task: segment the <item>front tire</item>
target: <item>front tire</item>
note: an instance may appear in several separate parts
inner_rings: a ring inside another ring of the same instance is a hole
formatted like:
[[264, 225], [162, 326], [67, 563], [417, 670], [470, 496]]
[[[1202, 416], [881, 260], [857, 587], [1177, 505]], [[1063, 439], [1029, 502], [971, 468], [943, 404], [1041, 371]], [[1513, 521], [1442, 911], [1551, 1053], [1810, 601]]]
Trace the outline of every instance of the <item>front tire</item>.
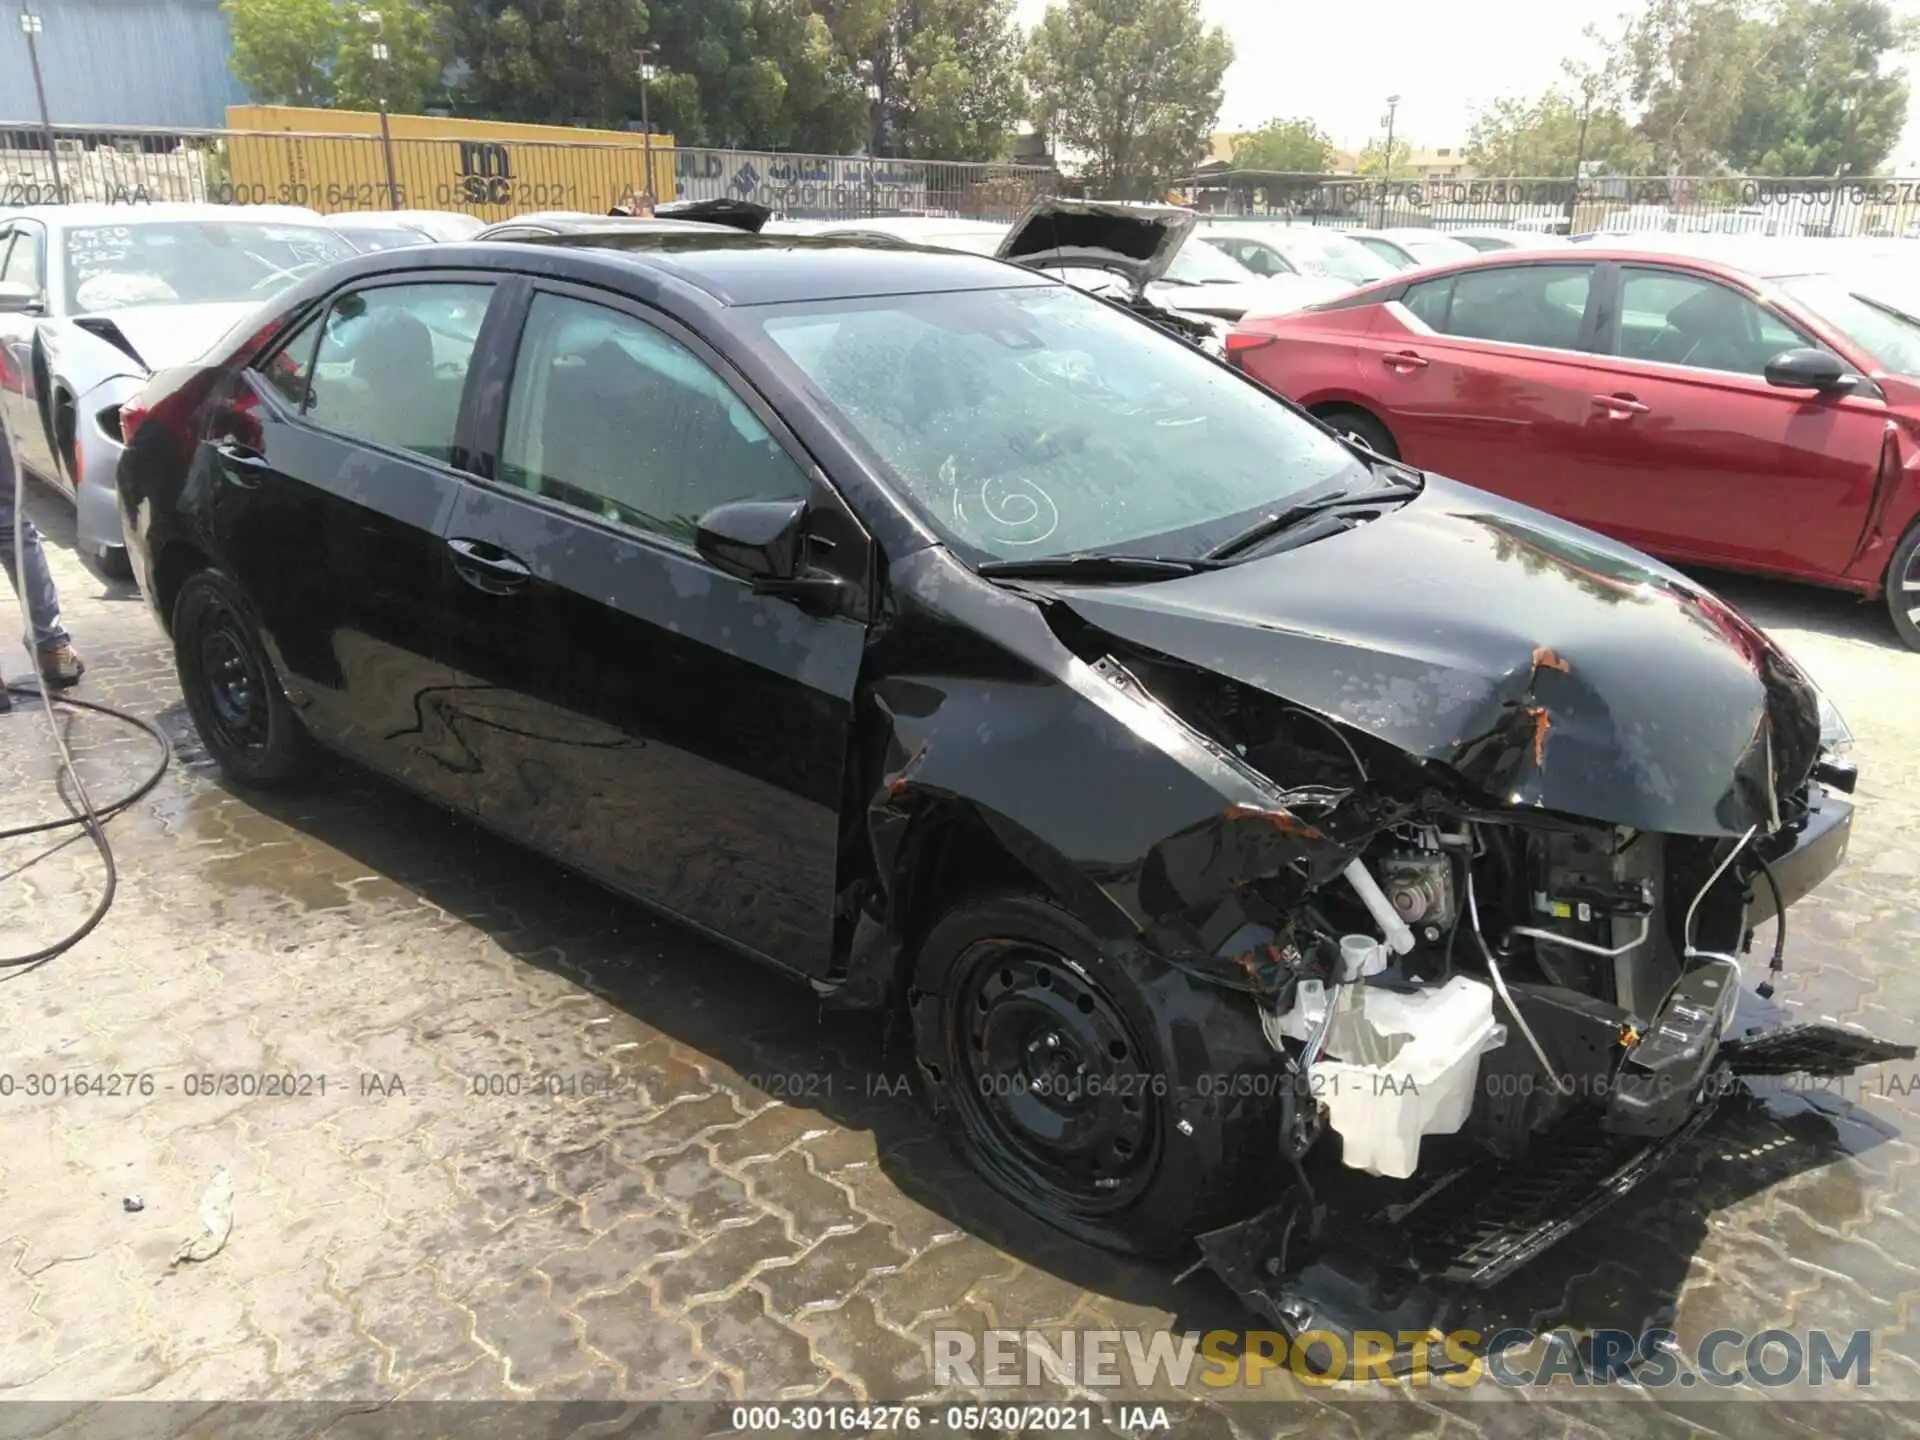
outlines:
[[1910, 649], [1920, 650], [1920, 521], [1915, 521], [1896, 547], [1887, 572], [1885, 591], [1890, 618], [1902, 642]]
[[1353, 437], [1387, 461], [1397, 461], [1401, 458], [1397, 444], [1384, 423], [1368, 412], [1355, 407], [1343, 406], [1331, 406], [1315, 412], [1318, 418], [1335, 430]]
[[962, 902], [935, 924], [921, 947], [908, 997], [921, 1093], [957, 1153], [997, 1191], [1031, 1214], [1084, 1242], [1125, 1254], [1169, 1253], [1242, 1208], [1252, 1181], [1276, 1159], [1278, 1061], [1265, 1043], [1251, 999], [1203, 986], [1141, 949], [1116, 957], [1072, 914], [1038, 895], [1011, 894]]
[[311, 740], [287, 700], [264, 647], [251, 607], [236, 583], [217, 570], [203, 570], [186, 579], [174, 603], [172, 627], [178, 676], [190, 715], [210, 755], [232, 781], [265, 789], [289, 783], [307, 770], [312, 758]]

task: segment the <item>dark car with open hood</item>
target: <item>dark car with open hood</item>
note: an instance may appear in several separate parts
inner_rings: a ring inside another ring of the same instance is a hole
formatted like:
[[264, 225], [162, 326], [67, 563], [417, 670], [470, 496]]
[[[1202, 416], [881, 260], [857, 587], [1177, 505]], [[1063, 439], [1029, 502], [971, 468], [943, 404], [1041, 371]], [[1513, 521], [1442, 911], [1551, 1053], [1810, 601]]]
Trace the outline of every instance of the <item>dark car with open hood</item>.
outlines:
[[[198, 366], [158, 374], [133, 404], [118, 496], [138, 579], [171, 638], [193, 723], [234, 784], [291, 782], [317, 743], [786, 972], [831, 1006], [874, 1007], [900, 1020], [924, 1102], [960, 1151], [1007, 1197], [1077, 1238], [1137, 1253], [1200, 1247], [1245, 1296], [1291, 1330], [1424, 1314], [1418, 1297], [1497, 1282], [1686, 1143], [1741, 1073], [1842, 1072], [1911, 1051], [1832, 1025], [1735, 1020], [1736, 1001], [1790, 958], [1746, 960], [1750, 940], [1842, 863], [1852, 818], [1842, 725], [1792, 658], [1698, 584], [1614, 541], [1367, 451], [1199, 350], [1074, 287], [989, 258], [886, 244], [673, 229], [602, 243], [440, 246], [360, 257], [304, 282]], [[1359, 1248], [1375, 1284], [1357, 1287], [1340, 1258]]]

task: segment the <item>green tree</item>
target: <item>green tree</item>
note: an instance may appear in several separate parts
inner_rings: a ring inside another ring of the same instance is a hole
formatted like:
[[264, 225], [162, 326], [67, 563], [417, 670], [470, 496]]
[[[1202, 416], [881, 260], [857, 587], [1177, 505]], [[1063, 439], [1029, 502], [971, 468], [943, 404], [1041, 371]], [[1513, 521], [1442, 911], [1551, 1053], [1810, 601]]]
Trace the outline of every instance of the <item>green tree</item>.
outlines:
[[1912, 47], [1913, 29], [1897, 21], [1885, 0], [1792, 0], [1779, 12], [1761, 81], [1750, 88], [1729, 140], [1729, 159], [1736, 168], [1771, 175], [1816, 176], [1871, 173], [1885, 163], [1905, 124], [1909, 87], [1905, 77], [1880, 70], [1885, 58]]
[[1710, 174], [1726, 170], [1823, 175], [1845, 167], [1858, 174], [1882, 164], [1903, 125], [1908, 85], [1898, 74], [1882, 70], [1889, 60], [1914, 47], [1914, 28], [1896, 18], [1888, 0], [1651, 0], [1630, 23], [1616, 46], [1616, 59], [1629, 80], [1628, 95], [1640, 111], [1637, 129], [1650, 145], [1654, 166], [1679, 173]]
[[1101, 195], [1139, 197], [1152, 194], [1199, 160], [1219, 113], [1224, 77], [1234, 50], [1223, 29], [1204, 25], [1197, 0], [1068, 0], [1049, 9], [1031, 35], [1026, 62], [1036, 124], [1064, 145], [1088, 154], [1085, 179]]
[[1406, 168], [1411, 158], [1412, 148], [1410, 141], [1396, 137], [1393, 143], [1391, 167], [1388, 166], [1384, 138], [1368, 143], [1356, 160], [1356, 173], [1365, 176], [1388, 176], [1401, 179], [1407, 178]]
[[1331, 140], [1312, 120], [1303, 118], [1285, 119], [1275, 118], [1257, 130], [1240, 134], [1233, 140], [1232, 163], [1234, 168], [1293, 173], [1323, 173], [1331, 168], [1334, 150]]
[[652, 119], [681, 142], [751, 148], [850, 149], [866, 134], [865, 102], [858, 94], [826, 19], [810, 6], [788, 4], [781, 0], [652, 0], [649, 16], [649, 39], [658, 46], [657, 73], [651, 97]]
[[1593, 97], [1576, 96], [1557, 88], [1532, 99], [1508, 98], [1499, 100], [1476, 115], [1465, 148], [1465, 162], [1482, 175], [1517, 177], [1572, 177], [1579, 162], [1596, 163], [1617, 174], [1641, 171], [1647, 163], [1648, 146], [1620, 110]]
[[453, 9], [452, 30], [455, 50], [466, 71], [460, 93], [462, 108], [482, 117], [559, 125], [582, 123], [616, 129], [639, 110], [637, 69], [647, 33], [648, 11], [642, 0], [464, 0]]
[[[335, 50], [334, 103], [344, 108], [375, 109], [383, 98], [390, 111], [418, 114], [428, 102], [442, 94], [451, 43], [450, 14], [444, 5], [416, 0], [361, 0], [348, 5]], [[375, 45], [384, 45], [388, 53], [384, 62], [375, 58]]]
[[1012, 126], [1026, 110], [1021, 37], [1012, 20], [1012, 0], [842, 0], [824, 5], [844, 57], [847, 82], [864, 107], [868, 83], [880, 90], [871, 120], [880, 153], [958, 159], [990, 160], [1004, 152]]
[[329, 106], [334, 103], [333, 67], [347, 13], [331, 0], [224, 0], [223, 8], [229, 16], [232, 39], [231, 69], [255, 102], [268, 105]]

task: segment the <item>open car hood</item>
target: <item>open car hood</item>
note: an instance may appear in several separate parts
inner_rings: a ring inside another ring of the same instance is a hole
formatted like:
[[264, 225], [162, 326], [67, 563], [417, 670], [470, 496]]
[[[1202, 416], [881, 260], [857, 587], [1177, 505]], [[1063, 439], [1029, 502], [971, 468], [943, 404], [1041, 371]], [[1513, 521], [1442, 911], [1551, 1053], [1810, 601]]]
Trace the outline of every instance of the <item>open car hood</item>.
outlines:
[[1150, 584], [1046, 586], [1087, 624], [1146, 651], [1221, 675], [1364, 731], [1420, 759], [1443, 764], [1495, 805], [1531, 807], [1668, 834], [1718, 836], [1777, 826], [1776, 809], [1810, 774], [1819, 751], [1818, 695], [1792, 660], [1736, 612], [1683, 576], [1621, 545], [1526, 508], [1435, 476], [1418, 498], [1350, 531], [1218, 570]]
[[260, 305], [253, 303], [188, 305], [149, 305], [94, 312], [59, 323], [107, 344], [149, 372], [196, 361]]
[[1122, 275], [1139, 295], [1150, 282], [1162, 276], [1197, 224], [1193, 211], [1174, 206], [1040, 197], [1013, 223], [997, 250], [995, 257], [1037, 269], [1094, 268]]
[[653, 211], [656, 218], [699, 221], [725, 226], [753, 234], [760, 233], [773, 214], [770, 208], [753, 202], [726, 197], [668, 202], [657, 205]]

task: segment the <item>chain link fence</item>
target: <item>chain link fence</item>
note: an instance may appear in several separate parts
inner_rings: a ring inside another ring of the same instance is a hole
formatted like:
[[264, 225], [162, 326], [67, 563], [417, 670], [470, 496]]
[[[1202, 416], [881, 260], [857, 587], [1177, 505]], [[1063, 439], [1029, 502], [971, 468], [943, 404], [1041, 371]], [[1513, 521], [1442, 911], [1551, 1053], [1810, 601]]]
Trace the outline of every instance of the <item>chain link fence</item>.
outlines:
[[1053, 189], [1058, 178], [1050, 169], [1007, 165], [647, 146], [639, 136], [627, 144], [417, 139], [362, 135], [118, 129], [109, 131], [57, 127], [52, 136], [36, 125], [0, 127], [0, 205], [188, 203], [299, 205], [326, 213], [396, 209], [458, 210], [492, 222], [539, 209], [603, 213], [651, 195], [658, 200], [730, 197], [765, 204], [783, 218], [840, 219], [884, 215], [926, 215], [1010, 219], [1036, 195]]
[[1351, 228], [1411, 226], [1442, 228], [1505, 227], [1565, 234], [1701, 233], [1776, 236], [1870, 236], [1888, 238], [1920, 235], [1920, 178], [1663, 177], [1531, 178], [1383, 182], [1358, 179], [1262, 183], [1223, 172], [1192, 186], [1194, 203], [1211, 212]]

